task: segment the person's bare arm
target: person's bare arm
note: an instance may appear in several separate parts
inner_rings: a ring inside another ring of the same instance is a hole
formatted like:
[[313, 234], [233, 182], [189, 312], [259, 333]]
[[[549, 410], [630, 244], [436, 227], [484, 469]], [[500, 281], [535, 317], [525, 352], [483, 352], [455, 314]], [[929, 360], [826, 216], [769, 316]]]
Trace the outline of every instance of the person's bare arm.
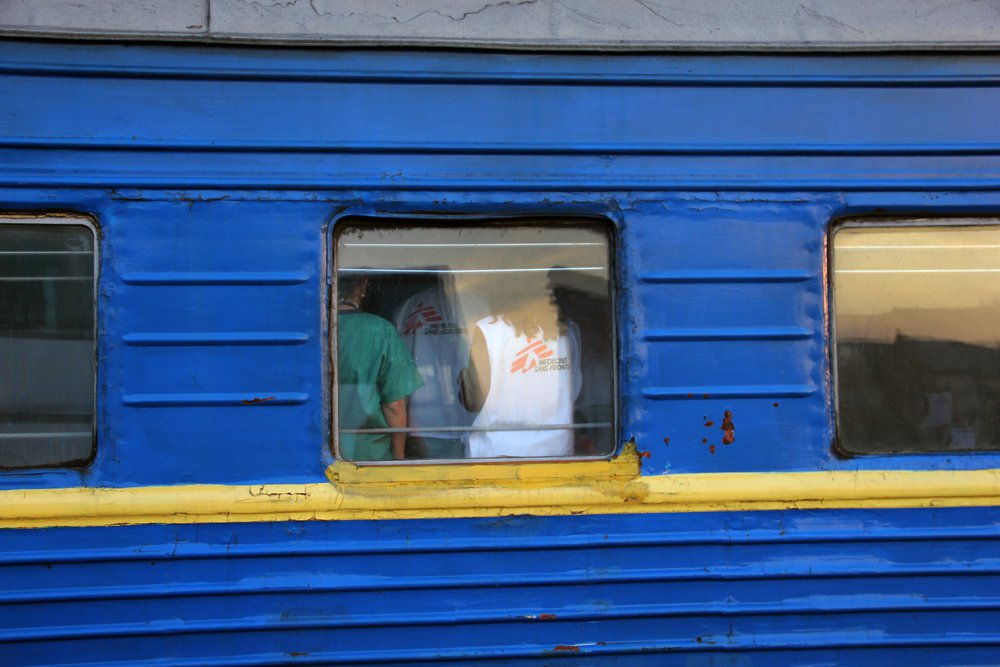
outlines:
[[461, 372], [459, 378], [462, 403], [469, 412], [477, 412], [481, 410], [491, 387], [491, 373], [486, 342], [481, 330], [476, 326], [470, 346], [470, 357], [468, 366]]
[[[390, 428], [407, 428], [407, 410], [406, 399], [404, 398], [381, 406], [387, 423]], [[406, 432], [390, 433], [391, 450], [395, 459], [405, 459], [405, 454]]]

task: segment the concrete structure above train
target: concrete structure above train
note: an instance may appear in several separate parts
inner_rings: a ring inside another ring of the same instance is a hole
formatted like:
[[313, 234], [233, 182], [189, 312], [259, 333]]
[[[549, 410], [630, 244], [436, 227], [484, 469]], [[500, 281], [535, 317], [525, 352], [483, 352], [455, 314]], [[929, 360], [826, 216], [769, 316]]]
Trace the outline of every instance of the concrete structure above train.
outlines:
[[1000, 2], [969, 0], [846, 0], [838, 3], [821, 0], [761, 0], [750, 4], [731, 0], [409, 0], [404, 3], [391, 0], [4, 0], [0, 5], [0, 35], [57, 38], [82, 38], [350, 46], [407, 46], [536, 50], [662, 51], [671, 50], [748, 51], [814, 50], [839, 51], [928, 50], [991, 50], [1000, 48]]

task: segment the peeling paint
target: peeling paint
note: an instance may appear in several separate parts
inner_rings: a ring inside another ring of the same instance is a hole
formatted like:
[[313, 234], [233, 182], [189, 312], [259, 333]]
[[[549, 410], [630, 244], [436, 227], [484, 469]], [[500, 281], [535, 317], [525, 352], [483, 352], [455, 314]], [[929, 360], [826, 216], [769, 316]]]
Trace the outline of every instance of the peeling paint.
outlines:
[[732, 420], [733, 415], [731, 411], [727, 410], [724, 413], [723, 423], [720, 428], [724, 433], [722, 441], [724, 445], [728, 445], [735, 441], [735, 426]]
[[528, 620], [551, 621], [556, 619], [556, 615], [552, 613], [542, 613], [540, 614], [529, 614], [521, 617]]
[[251, 405], [263, 403], [277, 399], [275, 396], [268, 396], [266, 397], [255, 397], [251, 399], [245, 399], [240, 402], [244, 405]]
[[554, 647], [553, 651], [558, 652], [567, 652], [578, 653], [580, 650], [579, 646], [573, 645], [558, 645]]

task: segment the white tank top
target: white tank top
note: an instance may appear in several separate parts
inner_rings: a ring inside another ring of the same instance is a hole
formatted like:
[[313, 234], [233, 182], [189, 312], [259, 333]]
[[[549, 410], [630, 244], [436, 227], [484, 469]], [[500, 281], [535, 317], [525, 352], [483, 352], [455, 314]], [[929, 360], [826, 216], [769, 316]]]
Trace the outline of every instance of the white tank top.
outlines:
[[[483, 406], [474, 423], [473, 427], [493, 427], [573, 424], [573, 403], [580, 392], [580, 352], [578, 328], [570, 322], [566, 333], [553, 340], [516, 336], [514, 328], [499, 318], [487, 317], [477, 323], [485, 339], [490, 365], [490, 389]], [[574, 453], [573, 429], [553, 429], [549, 430], [473, 431], [469, 437], [469, 456], [474, 458], [570, 456]]]

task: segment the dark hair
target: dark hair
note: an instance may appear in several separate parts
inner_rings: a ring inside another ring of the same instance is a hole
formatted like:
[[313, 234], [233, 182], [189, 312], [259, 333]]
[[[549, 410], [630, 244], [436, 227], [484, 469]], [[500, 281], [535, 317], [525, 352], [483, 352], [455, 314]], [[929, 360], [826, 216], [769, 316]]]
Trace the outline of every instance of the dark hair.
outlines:
[[[356, 273], [340, 272], [337, 276], [337, 296], [338, 304], [354, 299], [360, 301], [362, 297], [360, 293], [368, 281], [368, 277], [363, 273]], [[360, 303], [355, 303], [355, 305], [360, 307]]]

